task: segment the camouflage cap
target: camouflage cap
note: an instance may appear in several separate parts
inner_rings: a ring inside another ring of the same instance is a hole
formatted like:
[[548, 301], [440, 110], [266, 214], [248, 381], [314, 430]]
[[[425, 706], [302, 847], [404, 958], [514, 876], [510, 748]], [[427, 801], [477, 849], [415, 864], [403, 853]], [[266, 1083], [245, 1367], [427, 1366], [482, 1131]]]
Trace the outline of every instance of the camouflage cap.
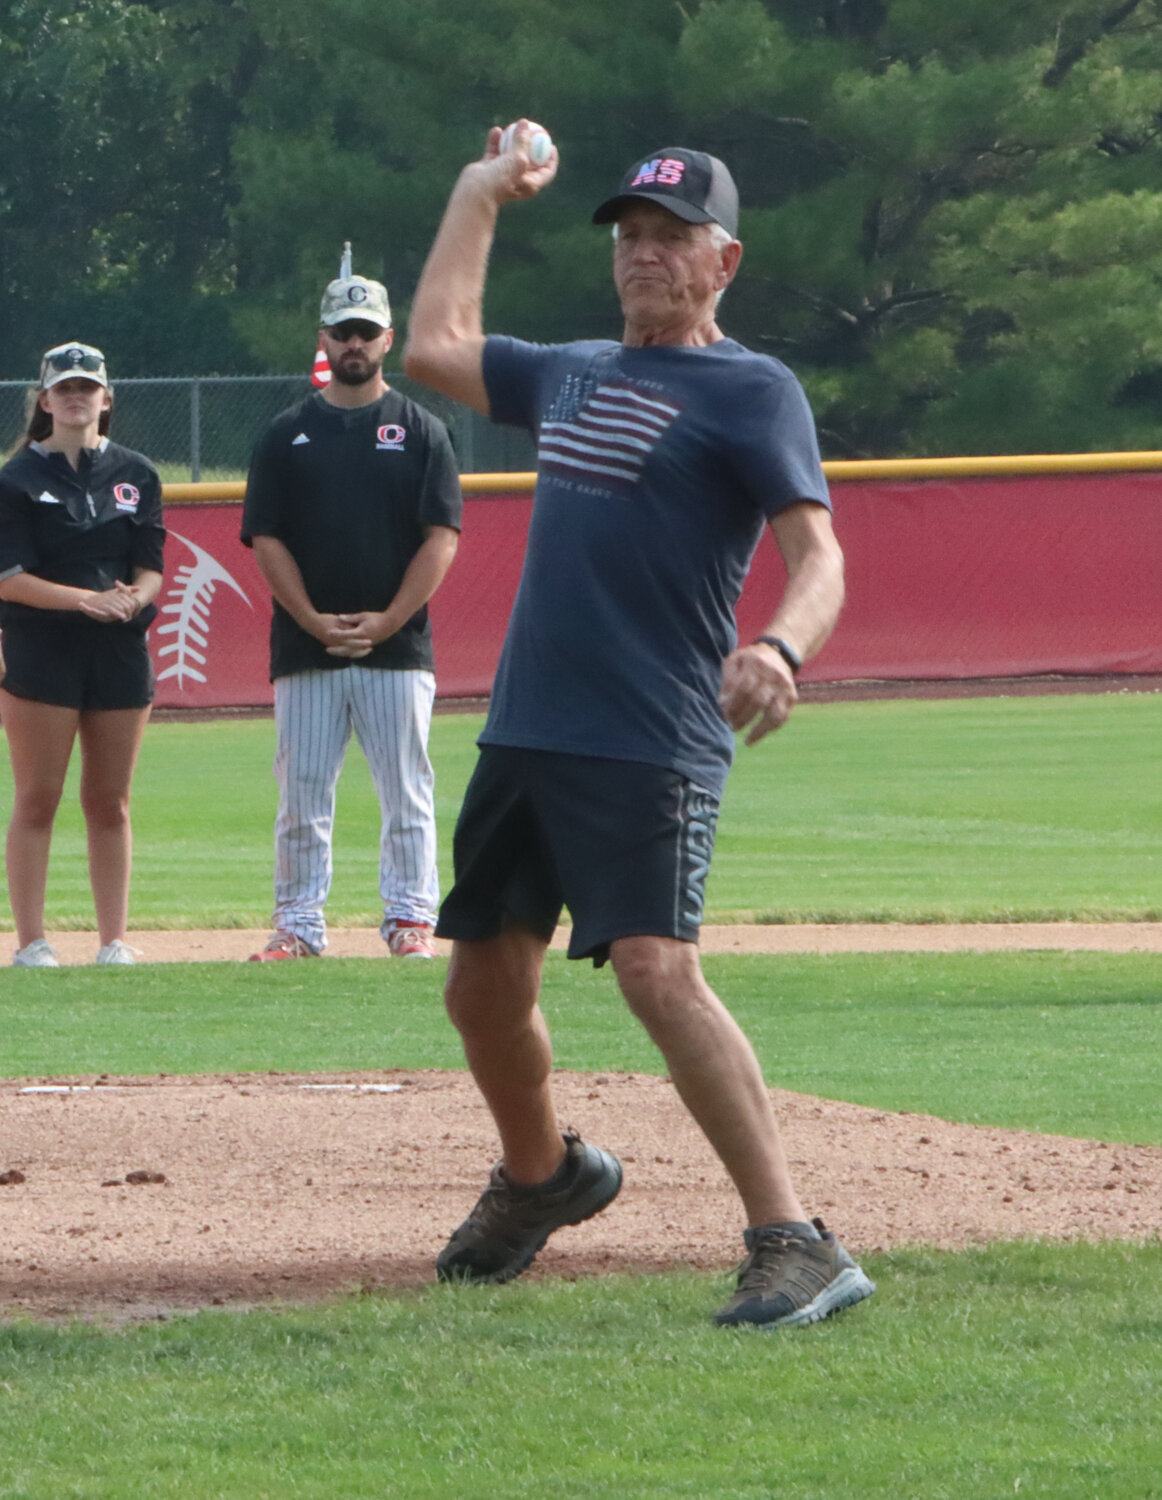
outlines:
[[61, 381], [72, 378], [82, 378], [108, 389], [109, 382], [103, 353], [94, 347], [76, 342], [55, 346], [47, 351], [42, 358], [38, 385], [40, 390], [48, 390]]
[[385, 329], [391, 328], [392, 322], [387, 290], [381, 283], [356, 275], [335, 279], [328, 284], [321, 303], [320, 326], [328, 327], [349, 319], [360, 319], [373, 322]]

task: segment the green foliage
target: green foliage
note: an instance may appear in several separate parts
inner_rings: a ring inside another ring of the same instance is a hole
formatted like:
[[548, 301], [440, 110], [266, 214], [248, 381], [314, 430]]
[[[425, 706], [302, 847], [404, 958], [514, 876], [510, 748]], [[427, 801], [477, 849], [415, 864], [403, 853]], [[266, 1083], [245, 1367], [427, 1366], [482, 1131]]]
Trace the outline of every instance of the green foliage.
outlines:
[[1158, 107], [1155, 6], [1133, 5], [1109, 12], [1088, 5], [1021, 7], [1018, 12], [977, 5], [948, 11], [917, 0], [881, 8], [879, 23], [854, 47], [828, 49], [832, 64], [811, 117], [817, 149], [826, 139], [834, 155], [819, 158], [817, 179], [772, 208], [768, 237], [785, 247], [776, 272], [785, 310], [770, 308], [770, 327], [815, 396], [824, 432], [835, 452], [971, 452], [1153, 447], [1156, 440], [1143, 377], [1162, 363], [1162, 230], [1156, 181]]
[[28, 376], [45, 346], [74, 336], [108, 346], [115, 375], [206, 373], [217, 366], [247, 368], [248, 355], [231, 341], [225, 299], [234, 274], [224, 228], [231, 187], [226, 178], [226, 155], [233, 116], [227, 81], [213, 71], [190, 71], [175, 29], [179, 8], [120, 0], [13, 0], [0, 21], [0, 110], [5, 122], [5, 148], [0, 166], [0, 334], [10, 377]]
[[722, 0], [552, 3], [534, 0], [335, 0], [323, 7], [298, 0], [11, 1], [0, 24], [0, 104], [9, 127], [0, 175], [0, 331], [15, 376], [26, 372], [48, 340], [76, 335], [108, 343], [119, 374], [301, 368], [310, 357], [318, 298], [346, 238], [354, 241], [357, 268], [388, 280], [402, 322], [451, 183], [462, 164], [479, 154], [487, 127], [526, 113], [550, 127], [563, 155], [553, 190], [502, 214], [485, 309], [489, 328], [542, 339], [616, 334], [620, 321], [609, 281], [608, 240], [586, 221], [634, 156], [684, 140], [728, 159], [742, 187], [745, 260], [723, 308], [724, 328], [755, 347], [787, 358], [812, 393], [829, 455], [1154, 448], [1162, 370], [1162, 217], [1159, 70], [1162, 0], [1032, 0], [1020, 6], [934, 0]]

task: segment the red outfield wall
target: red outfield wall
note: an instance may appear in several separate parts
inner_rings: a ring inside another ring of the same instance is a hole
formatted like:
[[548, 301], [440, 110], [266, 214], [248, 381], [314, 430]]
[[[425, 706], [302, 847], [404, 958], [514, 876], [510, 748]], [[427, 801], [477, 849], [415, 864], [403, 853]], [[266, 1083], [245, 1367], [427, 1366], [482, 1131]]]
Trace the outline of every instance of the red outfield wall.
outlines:
[[[1162, 673], [1162, 472], [833, 483], [836, 528], [848, 561], [848, 601], [836, 634], [803, 674], [805, 680], [981, 678], [1047, 674]], [[158, 706], [191, 708], [269, 704], [273, 698], [266, 671], [270, 599], [250, 551], [238, 543], [239, 503], [170, 505], [169, 541], [160, 616], [150, 634], [158, 676]], [[523, 493], [467, 498], [460, 554], [432, 605], [439, 694], [447, 698], [487, 694], [520, 568], [531, 497]], [[781, 586], [781, 561], [769, 535], [762, 542], [738, 611], [741, 638], [756, 635], [766, 623]]]

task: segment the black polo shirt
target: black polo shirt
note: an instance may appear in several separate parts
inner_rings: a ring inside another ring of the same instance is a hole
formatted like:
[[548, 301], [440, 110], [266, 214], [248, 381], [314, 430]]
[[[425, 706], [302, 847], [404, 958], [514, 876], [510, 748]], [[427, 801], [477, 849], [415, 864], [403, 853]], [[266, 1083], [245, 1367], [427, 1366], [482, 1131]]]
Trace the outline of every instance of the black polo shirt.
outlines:
[[[49, 452], [36, 442], [21, 450], [0, 469], [0, 580], [25, 572], [54, 583], [98, 591], [110, 590], [118, 580], [130, 584], [138, 568], [163, 571], [164, 530], [159, 475], [145, 456], [104, 439], [97, 448], [82, 450], [77, 470], [62, 453]], [[11, 602], [0, 602], [0, 625], [6, 627], [76, 616], [70, 611], [45, 610]], [[143, 632], [157, 612], [151, 604], [127, 624]]]
[[[378, 402], [350, 410], [332, 405], [317, 392], [277, 417], [256, 445], [251, 464], [242, 519], [242, 542], [252, 546], [254, 536], [272, 536], [284, 544], [297, 564], [313, 607], [326, 614], [384, 610], [394, 597], [429, 525], [460, 529], [462, 504], [459, 476], [447, 430], [430, 412], [390, 388]], [[426, 606], [363, 659], [329, 657], [323, 644], [305, 632], [275, 600], [271, 630], [271, 679], [310, 669], [358, 665], [398, 670], [433, 667], [430, 620]]]

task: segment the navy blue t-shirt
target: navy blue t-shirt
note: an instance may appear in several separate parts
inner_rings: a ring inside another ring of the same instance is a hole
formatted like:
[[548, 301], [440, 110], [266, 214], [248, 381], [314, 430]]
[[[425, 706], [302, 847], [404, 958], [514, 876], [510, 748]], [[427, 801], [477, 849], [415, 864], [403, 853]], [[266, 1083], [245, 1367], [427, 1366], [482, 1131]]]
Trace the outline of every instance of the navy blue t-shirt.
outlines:
[[766, 518], [804, 499], [830, 507], [812, 416], [802, 388], [787, 367], [727, 339], [702, 348], [675, 346], [636, 348], [600, 341], [546, 347], [493, 336], [485, 344], [483, 371], [493, 420], [530, 429], [538, 443], [538, 480], [524, 566], [480, 742], [644, 762], [672, 768], [720, 796], [732, 755], [733, 736], [717, 705], [723, 659], [736, 646], [735, 606]]

